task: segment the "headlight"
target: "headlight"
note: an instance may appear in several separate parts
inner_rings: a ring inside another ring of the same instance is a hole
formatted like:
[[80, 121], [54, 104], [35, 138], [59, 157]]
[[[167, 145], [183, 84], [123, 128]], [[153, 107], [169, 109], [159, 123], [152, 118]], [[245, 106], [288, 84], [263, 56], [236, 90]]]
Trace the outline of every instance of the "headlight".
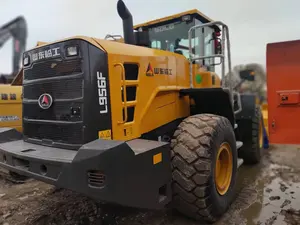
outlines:
[[30, 64], [30, 60], [29, 56], [25, 56], [27, 57], [24, 57], [23, 61], [23, 65], [26, 66], [28, 66]]
[[69, 56], [74, 56], [78, 55], [78, 50], [77, 46], [70, 46], [72, 47], [67, 47], [67, 50], [66, 55]]

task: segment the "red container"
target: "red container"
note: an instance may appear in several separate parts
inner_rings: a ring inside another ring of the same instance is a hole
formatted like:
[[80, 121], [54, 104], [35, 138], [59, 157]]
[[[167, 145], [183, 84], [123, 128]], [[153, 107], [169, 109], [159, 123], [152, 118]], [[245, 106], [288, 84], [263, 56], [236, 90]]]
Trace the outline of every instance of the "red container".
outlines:
[[268, 115], [269, 137], [270, 143], [279, 144], [300, 144], [300, 40], [296, 40], [294, 41], [288, 41], [284, 42], [267, 44], [267, 60], [266, 64], [267, 68], [267, 81], [268, 103]]

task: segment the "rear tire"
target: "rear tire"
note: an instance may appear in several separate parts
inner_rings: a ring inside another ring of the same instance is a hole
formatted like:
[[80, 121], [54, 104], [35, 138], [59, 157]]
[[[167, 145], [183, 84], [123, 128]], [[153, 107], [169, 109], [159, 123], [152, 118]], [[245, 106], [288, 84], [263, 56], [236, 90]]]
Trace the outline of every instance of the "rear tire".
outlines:
[[256, 164], [260, 162], [262, 156], [262, 152], [264, 139], [264, 133], [263, 129], [264, 129], [263, 125], [262, 114], [261, 110], [259, 106], [256, 106], [255, 110], [255, 114], [252, 120], [251, 128], [250, 126], [246, 129], [251, 129], [252, 131], [252, 141], [250, 142], [246, 142], [246, 139], [244, 143], [244, 144], [240, 150], [239, 151], [239, 156], [243, 159], [245, 164]]
[[[173, 204], [175, 209], [187, 216], [193, 219], [209, 222], [214, 222], [220, 218], [227, 210], [234, 198], [235, 194], [235, 189], [237, 166], [237, 155], [235, 135], [231, 124], [228, 119], [220, 116], [209, 114], [201, 114], [188, 117], [182, 121], [175, 132], [171, 141], [172, 167], [172, 174]], [[228, 143], [231, 160], [231, 166], [228, 170], [231, 176], [227, 183], [228, 185], [225, 193], [220, 194], [216, 180], [216, 171], [221, 171], [216, 169], [218, 152], [220, 147], [223, 143]]]

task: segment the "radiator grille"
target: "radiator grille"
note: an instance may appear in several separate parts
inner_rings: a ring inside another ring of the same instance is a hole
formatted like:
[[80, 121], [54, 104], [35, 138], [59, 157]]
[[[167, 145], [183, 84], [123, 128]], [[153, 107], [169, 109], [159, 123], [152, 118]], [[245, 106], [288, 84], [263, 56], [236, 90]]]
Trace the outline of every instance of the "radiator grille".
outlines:
[[24, 85], [24, 98], [27, 99], [37, 99], [39, 98], [41, 94], [46, 93], [50, 94], [53, 98], [54, 99], [70, 99], [79, 98], [83, 96], [83, 82], [82, 78], [80, 79], [76, 79], [72, 78], [74, 79], [64, 79], [57, 81], [53, 81], [42, 83], [38, 83], [34, 84]]
[[[25, 137], [31, 139], [47, 140], [62, 144], [73, 145], [79, 145], [83, 144], [84, 136], [82, 120], [84, 81], [82, 71], [82, 59], [71, 60], [54, 59], [47, 61], [43, 61], [34, 65], [30, 68], [24, 70], [24, 80], [31, 81], [27, 83], [24, 81], [23, 90], [23, 132]], [[53, 100], [53, 104], [50, 108], [45, 110], [40, 108], [38, 102], [39, 97], [45, 93], [50, 94]], [[62, 76], [59, 80], [54, 77]]]
[[66, 61], [56, 60], [52, 60], [43, 62], [36, 64], [34, 64], [32, 68], [26, 69], [24, 71], [24, 80], [30, 80], [39, 79], [58, 76], [72, 75], [73, 74], [82, 72], [82, 68], [81, 67], [82, 63], [80, 59], [78, 60]]
[[[37, 103], [25, 104], [24, 103], [23, 110], [24, 118], [27, 119], [48, 120], [70, 121], [81, 121], [83, 112], [82, 111], [81, 103], [77, 102], [55, 102], [52, 107], [46, 110], [41, 109]], [[72, 111], [73, 111], [75, 110], [77, 111], [75, 115]]]

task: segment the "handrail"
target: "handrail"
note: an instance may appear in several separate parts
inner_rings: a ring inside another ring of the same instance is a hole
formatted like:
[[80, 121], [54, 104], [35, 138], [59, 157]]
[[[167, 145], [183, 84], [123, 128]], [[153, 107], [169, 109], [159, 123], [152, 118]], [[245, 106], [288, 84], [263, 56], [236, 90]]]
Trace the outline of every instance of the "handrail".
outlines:
[[110, 38], [113, 38], [111, 39], [117, 40], [116, 37], [119, 37], [120, 39], [124, 38], [120, 35], [115, 35], [107, 34], [104, 39], [107, 40]]
[[[196, 25], [190, 28], [188, 32], [189, 42], [189, 48], [190, 70], [190, 87], [193, 88], [193, 69], [192, 62], [198, 59], [214, 58], [219, 57], [221, 58], [222, 67], [221, 78], [223, 82], [222, 83], [222, 88], [229, 88], [230, 96], [233, 104], [233, 94], [232, 79], [231, 58], [230, 46], [229, 33], [229, 29], [227, 25], [220, 21], [215, 21], [213, 22]], [[222, 54], [216, 54], [208, 56], [193, 57], [192, 52], [192, 39], [193, 37], [192, 32], [196, 29], [213, 26], [213, 25], [217, 25], [222, 26], [222, 33], [223, 31], [222, 38]], [[226, 41], [228, 62], [229, 80], [228, 85], [225, 81], [225, 53], [225, 43]]]
[[[126, 86], [125, 73], [125, 69], [123, 64], [121, 63], [117, 63], [113, 65], [115, 66], [114, 67], [120, 66], [122, 71], [122, 88], [121, 86], [123, 92], [123, 96], [124, 100], [123, 98], [124, 113], [124, 117], [125, 117], [123, 121], [119, 121], [118, 124], [122, 124], [126, 123], [128, 119], [127, 104], [127, 97]], [[123, 107], [122, 108], [123, 110]]]

